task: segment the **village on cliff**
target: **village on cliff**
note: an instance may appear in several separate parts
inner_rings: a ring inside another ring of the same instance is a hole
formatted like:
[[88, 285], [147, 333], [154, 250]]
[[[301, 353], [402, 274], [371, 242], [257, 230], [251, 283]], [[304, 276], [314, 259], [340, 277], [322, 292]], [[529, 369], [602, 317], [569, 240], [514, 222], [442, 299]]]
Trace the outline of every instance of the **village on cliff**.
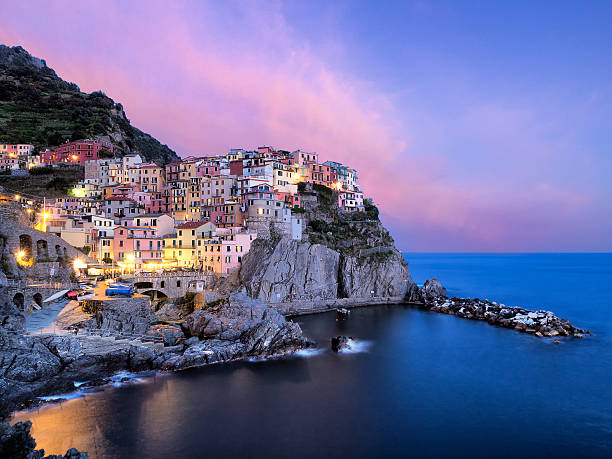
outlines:
[[[38, 168], [57, 168], [69, 165], [84, 166], [84, 178], [71, 188], [65, 196], [53, 199], [25, 195], [18, 190], [6, 190], [2, 199], [18, 202], [31, 217], [36, 229], [56, 235], [88, 256], [86, 264], [107, 273], [146, 272], [173, 269], [190, 269], [225, 276], [238, 269], [253, 240], [274, 228], [284, 236], [301, 240], [304, 222], [299, 190], [307, 183], [325, 186], [337, 192], [339, 210], [343, 212], [362, 211], [365, 205], [355, 169], [332, 161], [319, 162], [319, 154], [300, 150], [291, 152], [264, 146], [252, 151], [232, 148], [227, 154], [185, 158], [163, 166], [143, 160], [139, 154], [119, 155], [108, 136], [63, 143], [35, 154], [33, 145], [0, 144], [0, 169], [13, 175], [26, 174]], [[26, 264], [33, 257], [32, 248], [26, 245], [14, 255], [19, 263]]]

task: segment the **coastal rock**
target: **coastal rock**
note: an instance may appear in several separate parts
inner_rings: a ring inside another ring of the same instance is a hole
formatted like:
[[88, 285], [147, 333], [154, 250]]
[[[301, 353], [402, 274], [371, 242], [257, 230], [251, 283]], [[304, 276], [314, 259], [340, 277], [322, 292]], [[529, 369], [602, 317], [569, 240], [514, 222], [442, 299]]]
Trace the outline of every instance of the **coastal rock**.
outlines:
[[44, 450], [35, 450], [36, 442], [30, 432], [32, 426], [31, 421], [19, 422], [12, 426], [6, 421], [0, 421], [0, 457], [4, 458], [21, 459], [89, 459], [89, 455], [74, 448], [69, 449], [65, 455], [55, 455], [45, 456]]
[[272, 241], [255, 241], [248, 254], [244, 258], [240, 274], [249, 296], [271, 303], [290, 302], [295, 299], [308, 300], [314, 301], [324, 299], [336, 298], [338, 291], [338, 280], [337, 275], [340, 257], [338, 253], [324, 246], [283, 238], [276, 244]]
[[338, 273], [339, 291], [339, 296], [349, 298], [388, 297], [404, 296], [412, 284], [408, 271], [407, 265], [404, 261], [402, 255], [396, 250], [390, 249], [384, 252], [384, 256], [368, 257], [342, 256]]
[[21, 311], [12, 303], [4, 299], [6, 298], [0, 298], [0, 327], [6, 330], [19, 331], [25, 330], [25, 325], [26, 321], [25, 314]]
[[437, 299], [446, 297], [447, 292], [440, 282], [437, 278], [433, 278], [426, 281], [423, 286], [420, 290], [421, 296], [424, 302], [428, 303]]
[[[195, 311], [183, 322], [182, 327], [191, 335], [213, 342], [236, 342], [241, 344], [231, 349], [240, 355], [249, 356], [266, 356], [294, 350], [309, 346], [311, 342], [302, 336], [302, 332], [299, 325], [288, 321], [277, 311], [264, 305], [261, 301], [253, 299], [241, 293], [233, 293], [222, 306], [207, 310]], [[238, 356], [228, 351], [223, 343], [223, 350], [207, 348], [221, 358], [225, 355], [231, 355], [230, 359]]]
[[180, 327], [175, 326], [171, 325], [159, 324], [151, 327], [147, 334], [150, 336], [154, 336], [159, 337], [162, 339], [165, 346], [174, 346], [179, 344], [183, 342], [185, 338], [184, 334]]
[[486, 321], [492, 325], [496, 325], [541, 337], [570, 336], [580, 338], [585, 334], [591, 334], [587, 331], [575, 327], [566, 319], [557, 318], [551, 311], [532, 311], [517, 307], [510, 307], [486, 300], [454, 297], [450, 299], [440, 295], [439, 283], [433, 283], [430, 287], [426, 297], [431, 299], [424, 305], [431, 311], [454, 315], [463, 318]]
[[331, 349], [335, 352], [339, 352], [344, 349], [350, 348], [349, 341], [350, 343], [350, 338], [349, 338], [345, 336], [337, 336], [331, 338]]
[[198, 310], [189, 315], [182, 324], [182, 327], [187, 330], [191, 336], [196, 336], [202, 339], [211, 338], [215, 336], [221, 332], [221, 322], [216, 316], [203, 310]]

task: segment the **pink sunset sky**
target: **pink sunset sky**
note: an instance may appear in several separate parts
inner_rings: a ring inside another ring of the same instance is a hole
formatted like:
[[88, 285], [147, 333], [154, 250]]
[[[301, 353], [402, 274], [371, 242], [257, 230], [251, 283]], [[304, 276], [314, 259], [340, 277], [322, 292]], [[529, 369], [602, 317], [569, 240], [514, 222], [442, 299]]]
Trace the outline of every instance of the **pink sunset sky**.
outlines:
[[487, 11], [477, 5], [448, 2], [400, 2], [377, 6], [372, 2], [209, 2], [17, 1], [1, 3], [0, 43], [20, 47], [45, 60], [63, 79], [77, 83], [83, 91], [101, 90], [123, 105], [132, 124], [172, 147], [180, 156], [225, 153], [231, 148], [253, 148], [262, 145], [319, 152], [322, 158], [340, 161], [357, 169], [364, 193], [375, 200], [400, 249], [408, 251], [608, 251], [612, 249], [610, 122], [612, 84], [610, 50], [604, 45], [607, 27], [603, 11], [555, 12], [531, 10], [526, 6]]

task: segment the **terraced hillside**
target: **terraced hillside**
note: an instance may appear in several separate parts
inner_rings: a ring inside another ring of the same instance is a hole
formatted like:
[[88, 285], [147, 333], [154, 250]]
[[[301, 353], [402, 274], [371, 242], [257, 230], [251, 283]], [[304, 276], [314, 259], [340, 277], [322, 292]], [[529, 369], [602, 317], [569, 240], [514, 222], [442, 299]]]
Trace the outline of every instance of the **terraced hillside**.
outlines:
[[76, 140], [101, 135], [108, 135], [122, 153], [138, 152], [148, 161], [154, 161], [161, 165], [178, 160], [176, 153], [149, 135], [131, 125], [120, 103], [116, 103], [102, 92], [98, 91], [89, 94], [82, 92], [76, 84], [63, 81], [43, 60], [32, 56], [24, 48], [0, 45], [0, 142], [11, 143], [33, 143], [38, 149], [57, 145], [67, 140]]

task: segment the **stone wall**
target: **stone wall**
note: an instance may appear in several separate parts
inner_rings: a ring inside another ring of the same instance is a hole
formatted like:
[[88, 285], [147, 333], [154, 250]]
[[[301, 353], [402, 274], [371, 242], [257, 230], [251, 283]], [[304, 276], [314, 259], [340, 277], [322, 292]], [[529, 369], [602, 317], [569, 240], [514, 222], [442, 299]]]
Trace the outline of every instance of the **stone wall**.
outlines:
[[[134, 284], [136, 291], [143, 294], [154, 292], [158, 292], [170, 298], [179, 298], [183, 296], [188, 292], [194, 292], [203, 291], [208, 286], [212, 284], [216, 281], [216, 276], [202, 273], [186, 273], [178, 275], [174, 273], [170, 275], [142, 275], [130, 277], [124, 277], [124, 279]], [[159, 298], [160, 294], [156, 294], [155, 299]], [[203, 290], [198, 290], [200, 286]]]

